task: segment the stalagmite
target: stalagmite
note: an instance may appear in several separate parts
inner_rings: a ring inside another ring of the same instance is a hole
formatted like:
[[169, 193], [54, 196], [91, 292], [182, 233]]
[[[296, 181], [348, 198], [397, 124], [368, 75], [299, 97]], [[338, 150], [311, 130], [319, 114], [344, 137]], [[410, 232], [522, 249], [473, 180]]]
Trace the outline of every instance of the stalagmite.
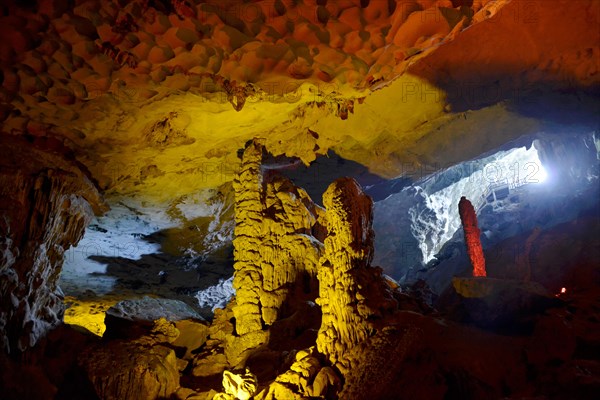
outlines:
[[480, 239], [480, 231], [478, 227], [476, 213], [470, 201], [463, 196], [459, 203], [459, 212], [463, 228], [467, 250], [473, 269], [473, 276], [477, 277], [479, 276], [486, 277], [485, 260]]
[[345, 359], [350, 349], [370, 336], [375, 330], [374, 321], [382, 317], [385, 310], [396, 307], [392, 298], [386, 298], [387, 289], [381, 274], [381, 270], [370, 266], [374, 250], [373, 245], [374, 233], [372, 229], [372, 199], [363, 193], [356, 181], [350, 178], [340, 178], [331, 184], [323, 196], [323, 203], [326, 208], [326, 224], [328, 232], [318, 274], [319, 282], [319, 297], [316, 302], [322, 307], [323, 318], [317, 341], [317, 349], [344, 373], [351, 367], [351, 362]]
[[264, 176], [262, 166], [264, 146], [256, 140], [249, 143], [244, 153], [241, 168], [234, 182], [236, 201], [236, 222], [234, 246], [236, 263], [233, 285], [237, 294], [233, 312], [235, 318], [236, 338], [230, 340], [227, 349], [228, 359], [235, 366], [240, 360], [236, 358], [244, 351], [268, 342], [268, 328], [283, 316], [290, 316], [301, 301], [313, 300], [316, 295], [316, 276], [321, 244], [312, 236], [313, 227], [317, 229], [318, 215], [323, 213], [311, 200], [304, 190], [296, 187], [286, 178], [275, 175]]

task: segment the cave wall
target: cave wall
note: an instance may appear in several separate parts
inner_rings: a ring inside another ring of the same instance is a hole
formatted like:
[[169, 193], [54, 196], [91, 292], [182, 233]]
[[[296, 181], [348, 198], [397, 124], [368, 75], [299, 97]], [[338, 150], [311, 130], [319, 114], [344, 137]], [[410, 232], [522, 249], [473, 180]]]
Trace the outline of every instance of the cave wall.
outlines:
[[60, 144], [53, 142], [30, 142], [3, 135], [0, 150], [0, 229], [0, 246], [1, 250], [0, 269], [0, 341], [4, 352], [17, 353], [31, 347], [52, 328], [61, 323], [64, 310], [61, 291], [56, 284], [62, 266], [64, 251], [79, 241], [94, 212], [101, 212], [103, 208], [102, 198], [93, 184], [75, 163], [64, 158]]
[[[15, 151], [16, 169], [7, 164], [4, 187], [7, 215], [22, 215], [25, 222], [3, 222], [4, 271], [15, 271], [2, 298], [9, 299], [11, 290], [17, 293], [15, 303], [7, 300], [4, 309], [20, 308], [18, 320], [34, 321], [25, 315], [43, 315], [28, 287], [48, 287], [51, 293], [63, 249], [78, 240], [81, 220], [70, 216], [89, 214], [76, 198], [63, 208], [61, 197], [81, 192], [75, 185], [61, 183], [84, 180], [82, 172], [88, 168], [103, 190], [148, 201], [166, 201], [195, 192], [201, 187], [215, 187], [235, 177], [235, 152], [249, 137], [264, 136], [271, 151], [299, 156], [306, 164], [330, 148], [388, 178], [406, 172], [405, 161], [411, 168], [437, 162], [448, 165], [485, 152], [512, 138], [541, 128], [538, 119], [521, 105], [541, 102], [534, 90], [547, 83], [579, 99], [578, 89], [593, 94], [597, 87], [598, 2], [480, 1], [468, 3], [469, 10], [457, 7], [458, 2], [408, 1], [400, 7], [393, 1], [310, 2], [306, 1], [257, 2], [258, 17], [250, 20], [232, 16], [240, 2], [178, 8], [171, 2], [131, 2], [122, 8], [114, 1], [12, 3], [3, 8], [1, 29], [7, 40], [0, 44], [1, 83], [0, 112], [4, 129], [15, 135], [52, 144], [39, 155]], [[272, 321], [281, 296], [277, 283], [268, 290], [271, 303], [252, 308], [252, 314], [260, 315], [254, 326]], [[45, 259], [53, 267], [27, 277], [27, 266], [15, 267], [18, 259]], [[273, 181], [263, 198], [276, 208], [298, 200], [278, 198], [272, 188], [286, 183]], [[274, 231], [308, 230], [305, 220], [290, 228], [275, 220]], [[38, 247], [22, 248], [31, 237], [32, 243], [48, 243], [44, 254]], [[60, 310], [51, 304], [46, 319], [57, 321]], [[58, 167], [67, 152], [72, 152], [70, 166]], [[85, 198], [90, 204], [97, 203], [92, 188]], [[66, 239], [57, 233], [60, 223], [66, 225]], [[268, 236], [269, 240], [284, 241], [288, 234]], [[490, 85], [497, 90], [491, 94], [477, 91]], [[282, 248], [275, 258], [292, 259]], [[22, 165], [31, 158], [39, 167]], [[57, 151], [54, 142], [68, 147]], [[12, 311], [6, 311], [7, 321], [12, 321]], [[63, 177], [63, 169], [76, 175]]]

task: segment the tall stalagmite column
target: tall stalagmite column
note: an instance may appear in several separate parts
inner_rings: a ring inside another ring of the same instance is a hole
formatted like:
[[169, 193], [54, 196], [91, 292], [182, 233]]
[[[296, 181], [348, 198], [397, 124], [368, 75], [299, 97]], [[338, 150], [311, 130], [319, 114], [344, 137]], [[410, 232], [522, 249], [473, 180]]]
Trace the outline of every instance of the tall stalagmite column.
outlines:
[[236, 223], [234, 245], [235, 269], [233, 285], [236, 290], [236, 303], [233, 308], [237, 336], [231, 340], [226, 352], [230, 364], [236, 365], [243, 360], [239, 357], [244, 351], [267, 343], [269, 339], [269, 328], [275, 321], [294, 312], [298, 303], [307, 300], [313, 300], [317, 293], [311, 294], [309, 289], [317, 287], [317, 266], [319, 261], [321, 245], [313, 236], [313, 230], [318, 224], [318, 214], [324, 211], [316, 206], [304, 190], [295, 186], [287, 179], [276, 174], [264, 176], [262, 166], [264, 146], [255, 139], [248, 144], [244, 152], [240, 170], [233, 184], [235, 192], [235, 219]]
[[460, 200], [459, 205], [459, 212], [463, 228], [467, 250], [473, 269], [473, 276], [477, 277], [479, 276], [486, 277], [485, 260], [480, 239], [480, 231], [478, 226], [476, 213], [473, 206], [470, 201], [463, 196]]
[[388, 294], [389, 290], [381, 277], [381, 269], [370, 266], [374, 251], [374, 233], [372, 229], [373, 209], [373, 200], [362, 191], [357, 182], [350, 178], [340, 178], [330, 185], [323, 196], [323, 203], [326, 208], [326, 224], [328, 232], [324, 242], [325, 250], [318, 273], [319, 283], [319, 297], [316, 302], [322, 307], [323, 317], [317, 340], [317, 349], [344, 373], [353, 367], [352, 360], [348, 358], [348, 350], [368, 338], [376, 329], [376, 322], [382, 317], [383, 313], [396, 307], [396, 303]]

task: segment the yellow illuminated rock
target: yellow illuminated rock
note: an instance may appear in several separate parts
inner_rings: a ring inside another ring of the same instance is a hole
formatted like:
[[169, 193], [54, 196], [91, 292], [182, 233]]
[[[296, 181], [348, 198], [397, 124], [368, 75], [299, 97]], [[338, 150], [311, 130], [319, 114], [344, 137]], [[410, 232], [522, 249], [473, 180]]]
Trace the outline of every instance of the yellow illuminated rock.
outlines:
[[91, 347], [79, 357], [80, 364], [87, 374], [98, 396], [103, 399], [146, 399], [167, 398], [173, 394], [179, 386], [179, 371], [177, 365], [177, 360], [174, 350], [154, 338], [144, 337], [137, 340], [131, 341], [117, 340]]
[[328, 233], [324, 243], [324, 252], [318, 269], [319, 289], [319, 297], [316, 302], [322, 307], [323, 317], [317, 340], [317, 349], [329, 358], [331, 362], [344, 373], [352, 367], [345, 358], [352, 348], [375, 333], [377, 321], [382, 319], [386, 313], [394, 310], [397, 306], [381, 274], [381, 270], [370, 266], [374, 251], [373, 244], [374, 233], [372, 229], [372, 199], [364, 193], [358, 184], [352, 178], [340, 178], [330, 185], [323, 196], [323, 203], [326, 209], [326, 225]]
[[224, 393], [217, 394], [212, 398], [215, 400], [247, 400], [252, 399], [257, 390], [257, 381], [256, 376], [251, 373], [247, 368], [245, 374], [235, 374], [229, 371], [223, 371], [223, 383]]
[[106, 296], [101, 298], [95, 298], [87, 300], [70, 297], [65, 297], [65, 302], [67, 306], [64, 317], [64, 322], [67, 324], [80, 326], [99, 336], [103, 335], [106, 329], [105, 321], [105, 312], [111, 307], [120, 301], [120, 298], [111, 298]]
[[334, 398], [341, 388], [341, 379], [333, 369], [327, 366], [321, 366], [314, 347], [309, 349], [297, 352], [294, 363], [290, 366], [289, 370], [278, 376], [273, 383], [256, 395], [255, 399], [259, 400], [282, 399], [330, 398]]
[[[240, 171], [234, 183], [236, 198], [236, 221], [234, 245], [235, 271], [233, 284], [236, 291], [236, 302], [233, 308], [237, 336], [231, 342], [244, 342], [244, 348], [248, 349], [267, 343], [269, 326], [282, 317], [291, 315], [297, 304], [315, 295], [310, 290], [316, 286], [316, 270], [320, 249], [318, 241], [312, 238], [312, 229], [317, 223], [319, 211], [304, 190], [296, 187], [288, 179], [267, 173], [268, 165], [262, 165], [264, 146], [256, 140], [249, 143], [244, 152]], [[240, 360], [230, 359], [234, 366]], [[304, 283], [307, 278], [311, 283], [307, 287]]]

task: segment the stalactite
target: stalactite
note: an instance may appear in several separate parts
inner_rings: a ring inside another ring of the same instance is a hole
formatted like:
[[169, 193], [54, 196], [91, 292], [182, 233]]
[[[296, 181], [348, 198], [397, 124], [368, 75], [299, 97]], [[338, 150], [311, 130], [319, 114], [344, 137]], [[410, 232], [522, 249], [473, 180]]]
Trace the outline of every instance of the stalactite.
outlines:
[[478, 227], [476, 212], [470, 201], [463, 196], [460, 200], [459, 205], [459, 212], [463, 228], [467, 250], [473, 269], [473, 276], [479, 277], [477, 276], [486, 277], [485, 260], [480, 239], [480, 231]]

